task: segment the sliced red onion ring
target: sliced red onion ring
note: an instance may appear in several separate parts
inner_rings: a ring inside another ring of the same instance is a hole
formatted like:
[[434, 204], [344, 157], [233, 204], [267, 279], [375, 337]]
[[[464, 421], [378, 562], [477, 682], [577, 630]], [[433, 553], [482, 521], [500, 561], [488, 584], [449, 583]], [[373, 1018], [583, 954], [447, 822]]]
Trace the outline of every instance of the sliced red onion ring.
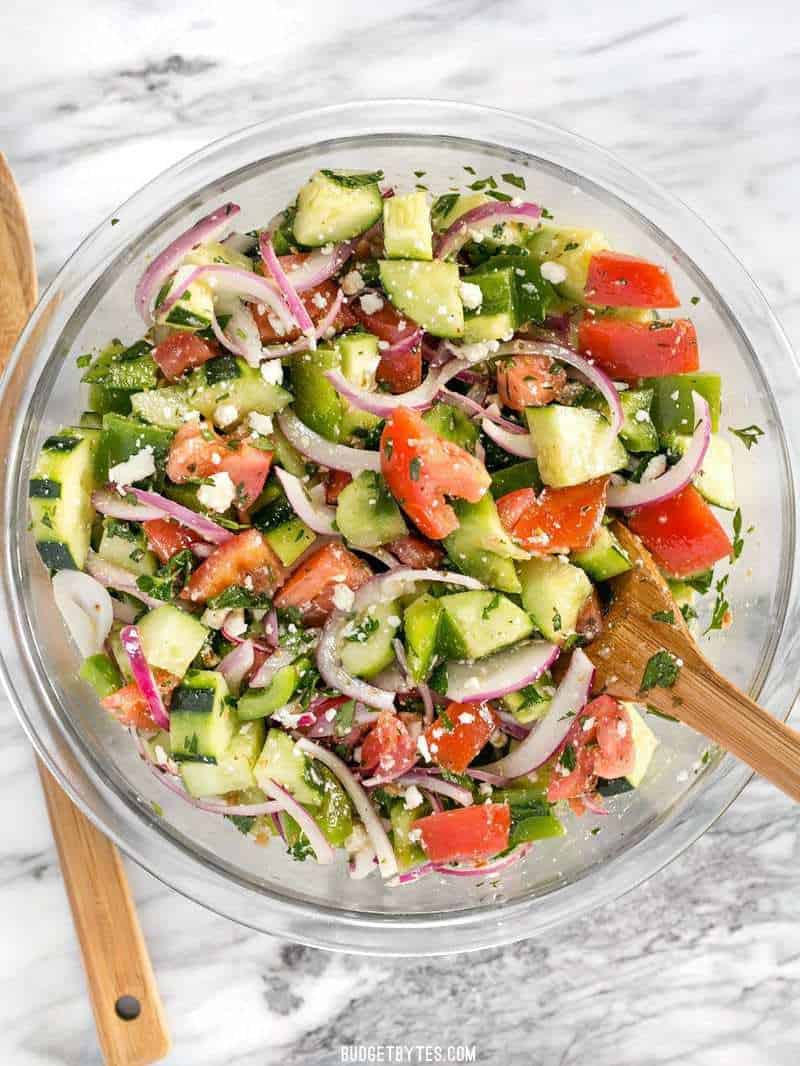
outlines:
[[396, 569], [401, 565], [399, 560], [388, 550], [381, 548], [366, 548], [362, 546], [354, 546], [356, 551], [371, 556], [380, 562], [389, 569]]
[[314, 819], [298, 801], [284, 788], [270, 778], [262, 781], [262, 789], [281, 805], [283, 809], [295, 820], [308, 839], [317, 859], [320, 864], [329, 864], [333, 862], [335, 857], [334, 849], [329, 843]]
[[518, 846], [507, 855], [492, 862], [481, 864], [435, 864], [435, 870], [440, 873], [453, 876], [474, 877], [482, 877], [493, 876], [506, 870], [520, 861], [531, 850], [531, 844], [527, 843]]
[[518, 722], [510, 712], [495, 710], [496, 715], [500, 729], [509, 736], [518, 740], [524, 740], [530, 731], [531, 727]]
[[162, 516], [166, 515], [175, 519], [183, 525], [197, 533], [206, 540], [215, 544], [222, 544], [229, 540], [233, 537], [233, 533], [204, 516], [154, 491], [144, 490], [134, 487], [125, 487], [124, 492], [133, 494], [139, 502], [160, 510]]
[[483, 702], [501, 697], [536, 681], [558, 658], [559, 650], [556, 645], [543, 641], [532, 641], [497, 653], [474, 663], [452, 663], [448, 665], [447, 698], [459, 702]]
[[280, 481], [289, 502], [298, 517], [317, 534], [335, 534], [334, 522], [336, 513], [335, 508], [322, 503], [317, 503], [309, 498], [301, 480], [279, 467], [275, 467], [275, 473]]
[[429, 874], [437, 872], [437, 865], [431, 862], [426, 862], [410, 869], [393, 878], [390, 883], [390, 887], [394, 887], [409, 884], [414, 882]]
[[219, 343], [234, 354], [243, 357], [250, 366], [257, 367], [262, 360], [262, 345], [257, 326], [250, 307], [237, 299], [229, 320], [224, 329], [219, 324], [216, 314], [212, 314], [212, 329]]
[[333, 753], [306, 738], [301, 738], [297, 741], [296, 748], [317, 759], [329, 768], [348, 794], [361, 820], [373, 846], [382, 878], [389, 878], [397, 874], [397, 862], [391, 843], [378, 815], [364, 789], [344, 762]]
[[512, 780], [511, 778], [498, 774], [492, 772], [482, 767], [478, 768], [468, 767], [465, 773], [476, 780], [490, 784], [496, 787], [506, 787]]
[[148, 326], [152, 321], [152, 303], [164, 282], [174, 271], [191, 251], [200, 244], [212, 241], [222, 234], [233, 217], [240, 212], [240, 207], [233, 203], [227, 203], [202, 219], [168, 245], [151, 263], [140, 278], [135, 291], [135, 304], [138, 312]]
[[709, 406], [706, 400], [694, 391], [692, 397], [694, 408], [695, 426], [689, 446], [679, 461], [660, 476], [648, 481], [608, 484], [607, 503], [609, 507], [629, 509], [663, 501], [675, 495], [688, 485], [702, 467], [711, 440], [711, 422]]
[[296, 657], [296, 653], [292, 652], [287, 649], [277, 648], [264, 662], [251, 679], [249, 684], [251, 688], [264, 688], [268, 686], [280, 669], [291, 664]]
[[525, 428], [503, 416], [495, 404], [491, 404], [485, 407], [473, 398], [444, 388], [439, 393], [445, 400], [458, 406], [471, 417], [480, 417], [489, 421], [511, 433], [517, 435], [527, 436], [528, 432]]
[[363, 450], [332, 443], [310, 429], [292, 411], [286, 410], [277, 415], [277, 420], [282, 431], [291, 444], [306, 457], [319, 464], [329, 468], [347, 471], [355, 475], [365, 470], [381, 471], [380, 452]]
[[394, 784], [405, 787], [418, 786], [431, 792], [440, 794], [450, 798], [463, 806], [473, 805], [473, 796], [469, 789], [423, 772], [415, 772], [411, 771], [404, 774], [394, 780]]
[[423, 332], [421, 328], [418, 329], [385, 348], [380, 350], [381, 356], [398, 356], [406, 353], [412, 350], [421, 343]]
[[138, 750], [148, 768], [163, 785], [190, 805], [202, 811], [225, 816], [254, 817], [265, 815], [271, 815], [283, 809], [279, 803], [273, 800], [255, 804], [230, 804], [218, 803], [200, 799], [191, 796], [169, 771], [153, 763], [147, 754], [146, 750], [136, 735]]
[[[326, 338], [334, 328], [335, 321], [344, 302], [344, 298], [341, 289], [337, 289], [336, 295], [324, 317], [318, 323], [314, 332], [315, 341]], [[271, 345], [262, 349], [262, 356], [266, 359], [280, 358], [288, 355], [300, 353], [308, 350], [311, 346], [311, 339], [304, 334], [296, 341], [281, 345]]]
[[143, 652], [139, 630], [135, 625], [127, 625], [120, 632], [120, 638], [122, 646], [127, 655], [136, 684], [147, 703], [151, 716], [159, 727], [168, 731], [170, 727], [170, 721], [159, 690], [152, 672]]
[[221, 660], [217, 668], [224, 677], [229, 687], [234, 694], [238, 693], [240, 687], [246, 676], [253, 666], [255, 654], [253, 641], [245, 640], [239, 644]]
[[508, 778], [515, 778], [528, 774], [543, 764], [560, 748], [573, 725], [573, 720], [586, 705], [594, 672], [592, 663], [580, 648], [573, 652], [569, 667], [554, 695], [547, 713], [516, 749], [502, 759], [481, 768], [486, 771]]
[[374, 603], [381, 604], [414, 591], [415, 584], [422, 581], [449, 584], [473, 590], [480, 590], [486, 588], [481, 582], [474, 578], [455, 572], [430, 569], [418, 569], [407, 567], [401, 567], [376, 575], [356, 591], [353, 608], [357, 612], [364, 611]]
[[[286, 264], [285, 275], [296, 292], [302, 292], [317, 287], [337, 273], [347, 260], [353, 254], [354, 246], [353, 242], [343, 242], [335, 245], [330, 252], [317, 251], [310, 253], [304, 261], [298, 265]], [[285, 261], [293, 257], [278, 257], [282, 267]]]
[[123, 568], [107, 562], [90, 549], [87, 555], [87, 570], [89, 574], [106, 587], [132, 595], [149, 607], [154, 608], [162, 606], [164, 602], [155, 598], [140, 590], [136, 582], [136, 575]]
[[259, 247], [262, 259], [281, 293], [288, 309], [301, 331], [310, 339], [312, 349], [316, 347], [316, 340], [314, 332], [314, 325], [305, 307], [299, 297], [293, 285], [289, 280], [274, 249], [271, 237], [268, 233], [262, 232], [259, 239]]
[[401, 394], [374, 392], [354, 386], [338, 369], [328, 370], [325, 375], [337, 391], [346, 398], [357, 408], [382, 417], [388, 416], [399, 406], [419, 410], [431, 407], [442, 387], [462, 370], [466, 364], [462, 361], [453, 359], [434, 371], [430, 371], [425, 381], [416, 388]]
[[615, 435], [620, 432], [624, 421], [624, 414], [618, 392], [610, 378], [595, 364], [565, 345], [541, 341], [516, 340], [499, 346], [497, 357], [520, 355], [543, 355], [568, 365], [579, 371], [604, 398], [609, 407], [611, 427]]
[[602, 797], [597, 793], [592, 793], [579, 797], [589, 812], [602, 816], [606, 816], [610, 813], [603, 803]]
[[161, 518], [165, 515], [161, 508], [139, 503], [133, 503], [121, 497], [118, 492], [107, 489], [92, 492], [91, 501], [96, 510], [102, 514], [124, 521], [134, 521], [141, 522]]
[[441, 259], [458, 252], [469, 239], [472, 231], [483, 232], [497, 224], [509, 221], [521, 222], [525, 224], [538, 223], [542, 210], [534, 203], [523, 203], [515, 206], [510, 203], [494, 201], [474, 208], [460, 216], [437, 240], [434, 258]]
[[273, 606], [268, 612], [264, 618], [264, 637], [267, 645], [273, 648], [277, 648], [279, 643], [279, 632], [277, 612]]
[[249, 299], [266, 305], [279, 319], [287, 331], [292, 330], [295, 324], [274, 284], [262, 275], [233, 266], [218, 264], [200, 265], [188, 273], [178, 283], [173, 286], [163, 303], [157, 308], [159, 316], [166, 315], [191, 285], [201, 280], [214, 292], [227, 293]]
[[508, 431], [486, 418], [482, 418], [481, 425], [483, 432], [499, 446], [510, 454], [527, 459], [536, 458], [532, 442], [529, 435]]
[[435, 712], [433, 699], [430, 687], [424, 682], [420, 682], [417, 689], [424, 708], [424, 721], [426, 725], [430, 724], [433, 720], [435, 716]]
[[100, 652], [110, 631], [114, 616], [113, 602], [105, 586], [87, 573], [75, 570], [60, 570], [53, 577], [52, 584], [55, 601], [73, 639], [81, 654], [85, 658]]

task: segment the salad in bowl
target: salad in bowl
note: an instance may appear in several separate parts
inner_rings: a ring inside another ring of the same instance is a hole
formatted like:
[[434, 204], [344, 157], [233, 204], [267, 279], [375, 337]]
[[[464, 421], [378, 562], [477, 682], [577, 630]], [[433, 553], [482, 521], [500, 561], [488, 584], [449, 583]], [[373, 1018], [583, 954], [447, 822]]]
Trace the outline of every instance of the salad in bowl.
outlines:
[[199, 221], [151, 260], [132, 295], [143, 331], [78, 357], [89, 393], [84, 413], [45, 441], [30, 482], [31, 530], [69, 632], [83, 658], [80, 672], [164, 787], [261, 844], [279, 840], [295, 860], [330, 864], [344, 851], [354, 878], [375, 874], [398, 886], [432, 873], [471, 878], [501, 872], [543, 839], [563, 835], [584, 812], [602, 813], [645, 779], [658, 741], [647, 722], [645, 675], [640, 704], [593, 692], [593, 667], [582, 649], [601, 633], [608, 582], [633, 566], [610, 524], [620, 518], [641, 539], [670, 581], [677, 608], [691, 621], [696, 593], [708, 591], [713, 564], [736, 552], [717, 510], [736, 511], [731, 448], [719, 430], [721, 377], [700, 369], [697, 336], [664, 266], [612, 249], [604, 233], [554, 221], [514, 173], [473, 181], [468, 191], [390, 188], [379, 171], [319, 170], [278, 214], [250, 232], [237, 228], [239, 206], [228, 202]]

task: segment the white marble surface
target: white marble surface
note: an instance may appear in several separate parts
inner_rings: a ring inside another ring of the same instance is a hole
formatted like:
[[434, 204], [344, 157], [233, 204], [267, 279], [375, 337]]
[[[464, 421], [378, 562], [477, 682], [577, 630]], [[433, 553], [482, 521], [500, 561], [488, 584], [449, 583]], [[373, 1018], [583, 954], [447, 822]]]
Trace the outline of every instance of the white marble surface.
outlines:
[[[800, 8], [791, 0], [629, 4], [625, 0], [561, 5], [530, 0], [387, 0], [383, 4], [262, 1], [221, 5], [175, 0], [29, 0], [0, 10], [0, 138], [28, 201], [43, 281], [48, 279], [86, 231], [141, 184], [182, 155], [229, 130], [278, 111], [365, 96], [430, 95], [506, 106], [569, 127], [623, 154], [681, 196], [727, 240], [762, 286], [796, 346], [800, 348], [800, 276], [797, 269], [797, 189], [800, 178]], [[614, 1066], [794, 1066], [800, 1059], [800, 904], [798, 815], [787, 799], [756, 783], [690, 852], [631, 896], [545, 938], [464, 958], [387, 962], [338, 957], [270, 940], [206, 913], [131, 866], [129, 870], [174, 1036], [173, 1064], [333, 1064], [342, 1044], [475, 1044], [479, 1063]], [[0, 805], [7, 813], [0, 836], [0, 1059], [11, 1066], [52, 1066], [100, 1061], [81, 967], [30, 750], [5, 701], [0, 708]]]

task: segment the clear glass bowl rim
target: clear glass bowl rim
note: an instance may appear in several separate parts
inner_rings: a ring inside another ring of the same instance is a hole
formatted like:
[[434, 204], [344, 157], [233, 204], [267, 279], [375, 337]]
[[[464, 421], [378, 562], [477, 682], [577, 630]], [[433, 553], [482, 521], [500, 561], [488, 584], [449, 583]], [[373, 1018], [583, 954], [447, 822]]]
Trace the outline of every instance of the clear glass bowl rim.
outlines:
[[[523, 939], [614, 899], [646, 880], [686, 849], [726, 810], [749, 780], [751, 771], [728, 756], [699, 779], [686, 798], [645, 837], [608, 863], [592, 867], [583, 876], [540, 899], [492, 903], [468, 911], [388, 915], [339, 910], [262, 892], [255, 907], [241, 895], [255, 896], [251, 888], [182, 845], [152, 819], [130, 805], [102, 769], [86, 756], [46, 705], [49, 696], [33, 670], [24, 643], [16, 639], [13, 655], [3, 654], [0, 670], [14, 709], [37, 752], [72, 799], [121, 849], [161, 881], [214, 911], [250, 927], [320, 948], [381, 955], [427, 955], [480, 949]], [[222, 149], [253, 162], [247, 146], [254, 140], [269, 144], [269, 157], [345, 139], [380, 135], [447, 136], [550, 160], [591, 180], [635, 210], [693, 259], [714, 260], [713, 275], [736, 287], [737, 300], [722, 297], [717, 286], [708, 280], [753, 352], [756, 336], [767, 337], [779, 358], [766, 367], [769, 391], [777, 417], [788, 489], [796, 500], [800, 483], [790, 456], [800, 453], [800, 428], [793, 426], [788, 399], [800, 381], [795, 355], [761, 292], [726, 245], [683, 203], [594, 143], [531, 118], [477, 105], [425, 99], [391, 99], [344, 103], [255, 124], [212, 143], [173, 165], [136, 193], [84, 240], [44, 293], [13, 354], [0, 393], [0, 423], [23, 420], [24, 410], [14, 416], [10, 399], [19, 389], [29, 345], [39, 349], [38, 369], [52, 357], [59, 335], [72, 313], [59, 316], [57, 306], [61, 289], [78, 284], [74, 277], [84, 262], [97, 263], [97, 253], [109, 255], [109, 223], [117, 216], [115, 263], [123, 250], [138, 244], [145, 220], [149, 232], [198, 193], [197, 170], [206, 184], [223, 175], [201, 168]], [[785, 579], [783, 623], [751, 694], [764, 694], [775, 714], [787, 716], [797, 693], [794, 681], [779, 674], [781, 664], [796, 661], [800, 643], [799, 565], [794, 550], [794, 507], [790, 507], [786, 542], [792, 549], [782, 564]], [[0, 590], [0, 608], [18, 639], [20, 614], [26, 609], [12, 580], [19, 531], [13, 476], [18, 464], [18, 433], [12, 440], [2, 486], [3, 575]]]

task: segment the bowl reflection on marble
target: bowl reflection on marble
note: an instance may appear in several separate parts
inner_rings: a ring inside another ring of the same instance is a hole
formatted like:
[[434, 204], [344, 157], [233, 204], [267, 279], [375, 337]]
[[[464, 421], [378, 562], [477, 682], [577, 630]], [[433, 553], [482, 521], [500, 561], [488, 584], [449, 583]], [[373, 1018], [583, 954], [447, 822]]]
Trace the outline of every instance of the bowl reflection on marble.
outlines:
[[250, 127], [202, 150], [170, 169], [130, 199], [77, 250], [45, 294], [26, 331], [4, 383], [2, 403], [2, 537], [3, 672], [12, 700], [32, 742], [72, 797], [126, 852], [166, 883], [222, 914], [252, 927], [321, 947], [386, 954], [420, 954], [467, 950], [520, 939], [618, 896], [659, 869], [707, 829], [746, 784], [748, 769], [717, 752], [703, 762], [706, 741], [678, 724], [650, 719], [662, 742], [642, 789], [611, 799], [609, 817], [568, 818], [568, 836], [537, 844], [526, 859], [495, 881], [432, 877], [391, 890], [375, 875], [353, 882], [343, 864], [332, 868], [293, 862], [278, 844], [258, 848], [220, 819], [193, 809], [155, 780], [139, 759], [127, 733], [100, 711], [87, 686], [76, 679], [77, 655], [54, 613], [50, 584], [27, 534], [26, 485], [39, 445], [56, 426], [75, 419], [81, 408], [76, 355], [117, 336], [133, 339], [141, 333], [131, 295], [146, 258], [213, 206], [231, 198], [243, 206], [242, 229], [264, 224], [318, 166], [383, 169], [389, 181], [413, 186], [415, 169], [434, 190], [463, 182], [467, 164], [483, 175], [512, 169], [525, 176], [528, 197], [546, 206], [559, 220], [603, 229], [616, 247], [669, 265], [678, 289], [698, 325], [704, 367], [724, 374], [724, 427], [759, 424], [766, 436], [749, 452], [734, 443], [739, 497], [746, 526], [756, 525], [728, 584], [734, 627], [702, 642], [721, 671], [784, 718], [796, 693], [792, 670], [800, 640], [794, 514], [797, 475], [788, 457], [800, 453], [800, 429], [789, 415], [789, 401], [797, 397], [798, 371], [788, 344], [758, 290], [731, 253], [688, 209], [591, 143], [520, 116], [461, 104], [414, 100], [347, 104]]

